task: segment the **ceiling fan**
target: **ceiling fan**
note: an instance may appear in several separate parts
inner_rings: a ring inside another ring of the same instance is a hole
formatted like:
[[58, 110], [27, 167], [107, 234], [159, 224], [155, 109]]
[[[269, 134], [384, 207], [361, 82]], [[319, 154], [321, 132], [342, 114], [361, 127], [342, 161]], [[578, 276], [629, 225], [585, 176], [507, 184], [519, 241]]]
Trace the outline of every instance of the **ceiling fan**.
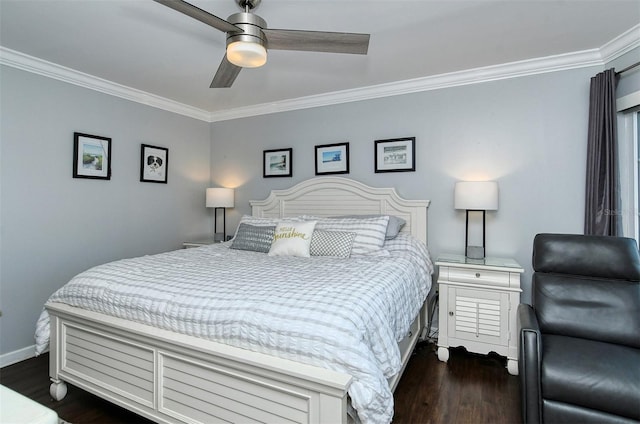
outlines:
[[231, 87], [236, 78], [243, 67], [258, 67], [266, 64], [267, 49], [278, 50], [312, 51], [323, 52], [357, 54], [367, 55], [370, 34], [274, 29], [268, 29], [266, 21], [259, 16], [250, 12], [260, 4], [261, 0], [235, 0], [244, 11], [230, 16], [225, 20], [182, 0], [153, 0], [226, 33], [227, 39], [227, 47], [226, 52], [210, 86], [212, 88], [220, 88]]

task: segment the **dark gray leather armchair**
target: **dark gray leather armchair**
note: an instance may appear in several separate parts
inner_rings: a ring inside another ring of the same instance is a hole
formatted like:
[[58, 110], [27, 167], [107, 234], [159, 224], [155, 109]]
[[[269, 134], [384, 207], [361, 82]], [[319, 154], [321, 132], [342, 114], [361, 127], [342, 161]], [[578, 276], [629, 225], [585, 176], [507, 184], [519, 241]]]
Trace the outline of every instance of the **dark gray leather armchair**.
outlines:
[[521, 304], [518, 309], [519, 349], [519, 373], [521, 382], [523, 417], [524, 423], [640, 423], [640, 259], [636, 242], [630, 238], [552, 234], [538, 234], [534, 239], [533, 258], [532, 305]]

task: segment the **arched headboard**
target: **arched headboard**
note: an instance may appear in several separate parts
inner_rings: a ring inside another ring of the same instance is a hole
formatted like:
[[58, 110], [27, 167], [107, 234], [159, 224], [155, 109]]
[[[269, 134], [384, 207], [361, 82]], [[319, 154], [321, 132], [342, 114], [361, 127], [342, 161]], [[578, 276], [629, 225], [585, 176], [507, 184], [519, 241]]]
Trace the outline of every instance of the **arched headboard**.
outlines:
[[371, 187], [357, 181], [342, 177], [316, 177], [297, 184], [287, 189], [273, 190], [266, 199], [249, 201], [252, 208], [252, 215], [260, 217], [271, 217], [278, 218], [302, 215], [312, 215], [321, 217], [347, 215], [377, 214], [398, 216], [406, 220], [406, 224], [402, 230], [427, 243], [427, 213], [430, 200], [409, 200], [401, 198], [394, 188], [381, 188]]

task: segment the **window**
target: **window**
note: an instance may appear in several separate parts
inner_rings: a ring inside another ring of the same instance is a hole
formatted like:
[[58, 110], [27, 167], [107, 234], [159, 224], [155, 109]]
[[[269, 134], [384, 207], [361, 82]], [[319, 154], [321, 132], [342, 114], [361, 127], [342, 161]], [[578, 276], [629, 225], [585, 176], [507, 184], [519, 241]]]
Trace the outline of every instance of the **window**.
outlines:
[[640, 165], [640, 90], [622, 98], [618, 99], [618, 130], [621, 200], [621, 210], [616, 212], [622, 214], [623, 235], [640, 241], [638, 214], [640, 210], [640, 175], [639, 171]]

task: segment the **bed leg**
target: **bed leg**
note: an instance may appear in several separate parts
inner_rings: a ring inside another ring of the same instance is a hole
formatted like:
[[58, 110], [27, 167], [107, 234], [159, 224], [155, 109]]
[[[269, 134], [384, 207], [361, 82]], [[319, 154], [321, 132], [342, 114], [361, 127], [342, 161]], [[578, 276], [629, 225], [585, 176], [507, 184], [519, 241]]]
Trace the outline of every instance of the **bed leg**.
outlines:
[[67, 386], [65, 382], [57, 379], [51, 378], [52, 382], [50, 386], [50, 394], [54, 400], [59, 401], [65, 397], [67, 393]]

